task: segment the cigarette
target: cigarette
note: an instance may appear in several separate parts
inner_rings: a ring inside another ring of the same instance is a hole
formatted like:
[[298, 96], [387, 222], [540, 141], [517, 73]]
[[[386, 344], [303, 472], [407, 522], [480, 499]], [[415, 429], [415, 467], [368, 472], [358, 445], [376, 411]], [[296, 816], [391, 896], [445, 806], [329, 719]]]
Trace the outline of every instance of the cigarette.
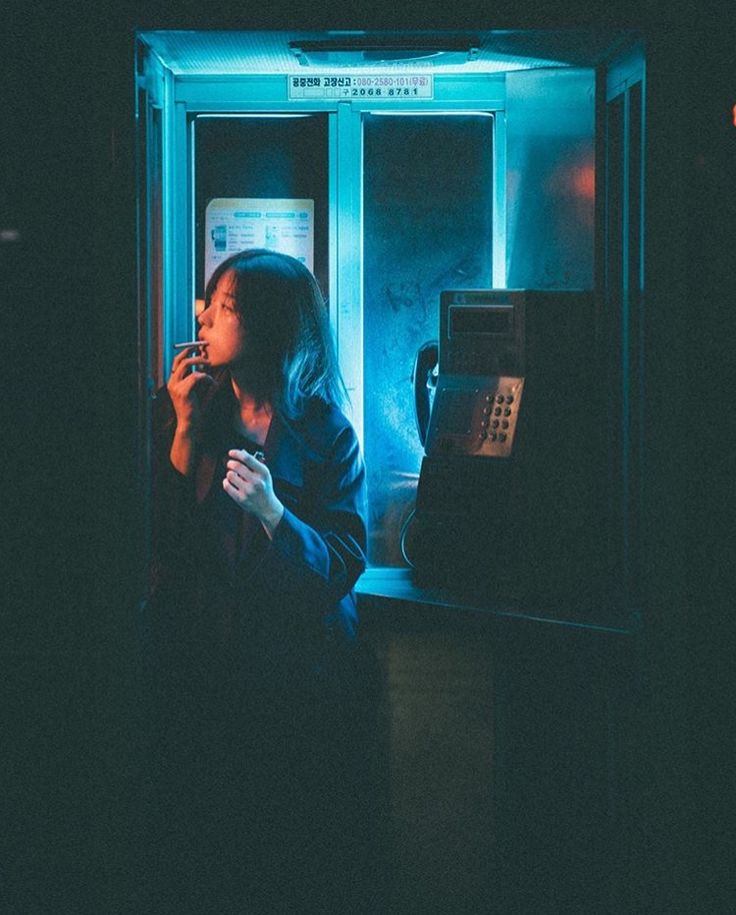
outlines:
[[175, 349], [183, 349], [189, 347], [198, 347], [205, 346], [208, 344], [204, 341], [197, 340], [185, 342], [177, 343], [173, 345]]

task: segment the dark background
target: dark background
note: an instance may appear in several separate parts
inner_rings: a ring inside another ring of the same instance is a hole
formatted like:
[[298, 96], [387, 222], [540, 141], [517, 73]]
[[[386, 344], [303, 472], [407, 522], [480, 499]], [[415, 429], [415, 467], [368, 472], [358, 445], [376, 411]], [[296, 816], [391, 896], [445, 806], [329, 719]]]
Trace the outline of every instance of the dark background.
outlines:
[[647, 445], [651, 497], [643, 523], [650, 546], [650, 603], [638, 649], [637, 675], [645, 682], [634, 753], [642, 775], [633, 802], [654, 827], [631, 841], [641, 881], [661, 881], [662, 897], [673, 897], [666, 881], [687, 871], [688, 881], [679, 879], [675, 911], [715, 911], [732, 891], [718, 866], [726, 861], [731, 817], [723, 800], [730, 765], [728, 667], [732, 604], [732, 414], [725, 404], [732, 386], [731, 312], [734, 304], [736, 136], [730, 113], [736, 98], [733, 13], [719, 2], [687, 12], [667, 4], [608, 3], [604, 12], [574, 0], [559, 10], [530, 3], [423, 3], [416, 12], [340, 3], [298, 8], [281, 1], [244, 12], [203, 13], [198, 4], [64, 4], [48, 9], [11, 2], [0, 11], [1, 120], [0, 229], [18, 229], [20, 239], [0, 244], [0, 304], [3, 321], [3, 595], [0, 665], [2, 692], [0, 907], [9, 912], [119, 911], [131, 882], [129, 845], [135, 829], [136, 753], [146, 725], [138, 646], [137, 356], [133, 34], [137, 28], [511, 28], [610, 25], [643, 28], [656, 71], [657, 108], [650, 113], [650, 141], [659, 165], [649, 184], [651, 273], [669, 294], [667, 308], [651, 317], [646, 375], [654, 425]]

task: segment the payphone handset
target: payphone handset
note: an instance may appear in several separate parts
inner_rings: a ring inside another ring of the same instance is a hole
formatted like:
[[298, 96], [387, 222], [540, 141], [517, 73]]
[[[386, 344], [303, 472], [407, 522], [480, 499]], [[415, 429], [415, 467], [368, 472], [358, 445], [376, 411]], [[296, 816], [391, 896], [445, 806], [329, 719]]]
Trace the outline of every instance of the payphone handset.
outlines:
[[436, 389], [438, 373], [438, 345], [436, 340], [431, 340], [424, 343], [417, 351], [412, 372], [412, 380], [414, 392], [414, 404], [417, 433], [422, 446], [426, 446], [429, 423]]
[[450, 457], [509, 458], [513, 455], [523, 394], [526, 357], [525, 346], [524, 293], [520, 291], [496, 290], [457, 290], [442, 292], [440, 305], [439, 374], [425, 444], [427, 457]]

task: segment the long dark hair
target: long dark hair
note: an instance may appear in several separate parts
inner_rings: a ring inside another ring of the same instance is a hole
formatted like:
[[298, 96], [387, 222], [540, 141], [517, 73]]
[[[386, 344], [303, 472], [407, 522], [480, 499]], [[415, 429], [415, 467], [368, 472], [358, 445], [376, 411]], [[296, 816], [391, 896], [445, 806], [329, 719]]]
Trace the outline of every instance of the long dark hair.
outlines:
[[204, 300], [207, 307], [219, 281], [229, 270], [234, 276], [233, 291], [236, 309], [245, 332], [246, 357], [253, 368], [253, 393], [260, 401], [267, 401], [291, 419], [302, 414], [307, 399], [316, 398], [341, 406], [347, 399], [347, 392], [339, 370], [326, 306], [317, 281], [305, 265], [293, 257], [265, 249], [249, 249], [233, 255], [218, 265], [207, 283]]

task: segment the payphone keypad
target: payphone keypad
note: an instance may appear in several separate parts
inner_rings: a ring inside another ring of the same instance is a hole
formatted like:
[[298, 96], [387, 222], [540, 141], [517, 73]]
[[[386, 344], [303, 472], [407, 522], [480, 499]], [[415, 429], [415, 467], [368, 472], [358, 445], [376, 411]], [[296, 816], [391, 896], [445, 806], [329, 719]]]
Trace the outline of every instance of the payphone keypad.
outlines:
[[480, 420], [480, 427], [477, 433], [478, 444], [476, 453], [489, 457], [511, 457], [516, 432], [518, 415], [523, 385], [523, 378], [498, 377], [496, 385], [483, 393], [483, 405]]
[[447, 457], [457, 455], [504, 458], [512, 456], [524, 382], [524, 378], [507, 376], [457, 376], [438, 386], [427, 442], [427, 455]]

